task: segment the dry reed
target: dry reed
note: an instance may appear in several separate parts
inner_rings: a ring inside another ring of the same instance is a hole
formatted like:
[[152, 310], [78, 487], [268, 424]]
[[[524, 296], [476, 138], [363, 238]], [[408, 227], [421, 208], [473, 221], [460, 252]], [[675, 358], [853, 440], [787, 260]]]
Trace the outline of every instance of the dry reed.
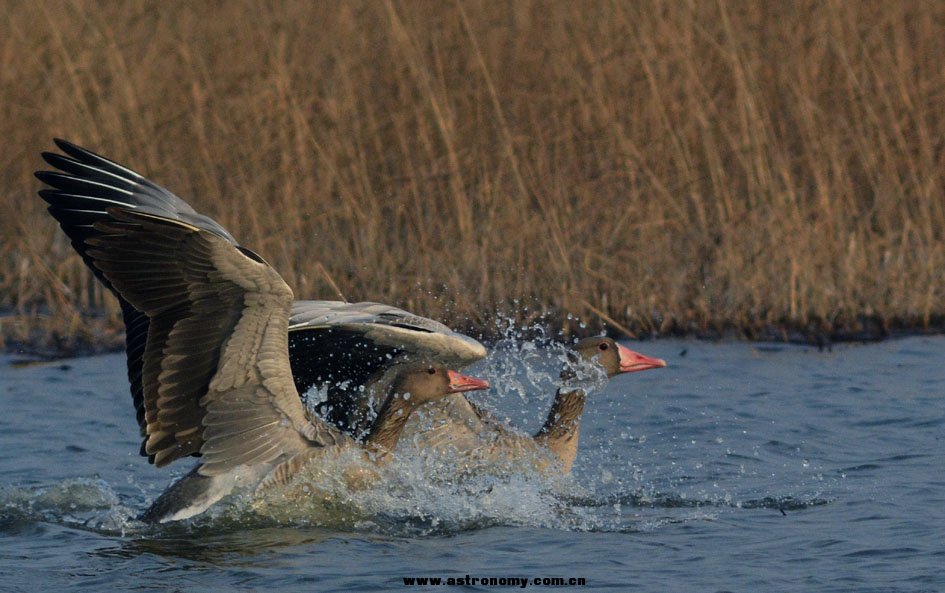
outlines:
[[941, 329], [945, 312], [945, 203], [942, 175], [945, 152], [945, 4], [934, 2], [488, 2], [119, 2], [6, 0], [0, 28], [0, 207], [0, 333], [10, 342], [114, 343], [121, 337], [115, 303], [99, 289], [43, 208], [32, 173], [53, 136], [65, 137], [137, 169], [214, 217], [280, 270], [299, 297], [387, 301], [465, 328], [489, 331], [498, 311], [528, 323], [538, 314], [576, 331], [568, 313], [640, 334], [736, 330], [754, 338], [780, 331], [825, 335], [900, 327]]

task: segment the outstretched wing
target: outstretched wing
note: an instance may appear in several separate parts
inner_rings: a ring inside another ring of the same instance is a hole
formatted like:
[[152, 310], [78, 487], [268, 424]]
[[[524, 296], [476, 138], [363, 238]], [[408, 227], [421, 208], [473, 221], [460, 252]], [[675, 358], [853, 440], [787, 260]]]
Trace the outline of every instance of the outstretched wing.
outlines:
[[[42, 154], [45, 161], [60, 171], [40, 171], [36, 173], [37, 178], [56, 189], [41, 190], [39, 194], [50, 204], [50, 211], [56, 217], [56, 210], [63, 209], [69, 212], [72, 216], [69, 226], [78, 232], [95, 233], [90, 224], [103, 218], [108, 207], [145, 208], [168, 219], [181, 221], [215, 234], [236, 245], [235, 239], [221, 226], [209, 217], [199, 214], [186, 202], [168, 190], [154, 183], [137, 173], [106, 158], [61, 139], [54, 139], [55, 144], [68, 156], [47, 152]], [[88, 220], [82, 221], [77, 216], [78, 212], [87, 215]], [[84, 246], [80, 244], [75, 248], [84, 255]]]
[[100, 281], [115, 294], [120, 303], [126, 330], [126, 347], [129, 382], [139, 424], [144, 427], [144, 412], [142, 386], [143, 356], [151, 324], [146, 314], [134, 307], [115, 290], [107, 278], [94, 266], [87, 254], [88, 246], [85, 240], [101, 236], [101, 231], [95, 228], [95, 223], [110, 220], [107, 208], [116, 207], [146, 210], [172, 220], [180, 221], [215, 235], [234, 245], [250, 257], [262, 261], [257, 255], [246, 249], [238, 246], [234, 238], [221, 226], [210, 218], [199, 214], [186, 202], [169, 191], [127, 168], [92, 152], [57, 138], [54, 143], [66, 154], [43, 153], [43, 160], [60, 171], [38, 171], [36, 177], [53, 188], [40, 190], [39, 195], [50, 205], [48, 209], [70, 239], [73, 246]]
[[339, 429], [358, 436], [365, 435], [377, 414], [371, 386], [382, 386], [390, 378], [395, 366], [409, 360], [419, 360], [438, 363], [454, 368], [460, 368], [485, 357], [487, 351], [477, 340], [451, 330], [440, 323], [391, 306], [372, 302], [352, 303], [333, 301], [301, 301], [293, 304], [289, 330], [290, 361], [297, 390], [303, 395], [314, 386], [327, 388], [327, 398], [316, 408], [319, 414]]
[[238, 465], [270, 463], [285, 453], [293, 453], [324, 444], [307, 419], [292, 382], [287, 352], [287, 327], [293, 292], [269, 265], [248, 257], [219, 235], [178, 220], [170, 219], [147, 207], [135, 209], [108, 208], [108, 220], [93, 223], [97, 235], [86, 239], [85, 255], [93, 266], [132, 307], [148, 316], [150, 325], [142, 357], [142, 403], [144, 411], [145, 451], [159, 467], [195, 452], [203, 455], [201, 473], [208, 476], [222, 473]]
[[296, 387], [303, 394], [313, 386], [336, 385], [361, 386], [371, 377], [406, 357], [436, 362], [454, 368], [460, 368], [485, 357], [487, 350], [477, 341], [431, 319], [418, 316], [393, 306], [370, 302], [352, 303], [333, 301], [297, 301], [293, 304], [289, 327], [290, 358]]

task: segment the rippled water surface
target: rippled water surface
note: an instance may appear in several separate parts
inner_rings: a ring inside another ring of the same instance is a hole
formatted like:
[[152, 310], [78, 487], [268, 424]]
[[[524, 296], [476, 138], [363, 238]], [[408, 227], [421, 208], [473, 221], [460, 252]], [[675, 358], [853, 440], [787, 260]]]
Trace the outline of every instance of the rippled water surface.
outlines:
[[[5, 591], [61, 590], [216, 591], [227, 589], [280, 591], [407, 590], [403, 577], [573, 577], [586, 579], [584, 590], [699, 591], [943, 591], [945, 580], [945, 337], [916, 337], [869, 345], [838, 346], [831, 352], [794, 346], [659, 340], [630, 346], [668, 360], [669, 368], [619, 377], [589, 399], [582, 427], [582, 446], [572, 479], [554, 482], [526, 475], [481, 480], [461, 488], [424, 479], [424, 465], [415, 459], [400, 460], [386, 484], [357, 496], [350, 511], [289, 521], [253, 516], [236, 502], [192, 524], [148, 528], [133, 519], [183, 467], [157, 471], [138, 456], [138, 436], [120, 354], [20, 366], [15, 355], [0, 359], [0, 588]], [[557, 362], [551, 353], [526, 351], [525, 359], [502, 352], [468, 371], [492, 380], [497, 387], [480, 399], [525, 429], [535, 430], [548, 406]], [[479, 585], [466, 590], [507, 590]]]

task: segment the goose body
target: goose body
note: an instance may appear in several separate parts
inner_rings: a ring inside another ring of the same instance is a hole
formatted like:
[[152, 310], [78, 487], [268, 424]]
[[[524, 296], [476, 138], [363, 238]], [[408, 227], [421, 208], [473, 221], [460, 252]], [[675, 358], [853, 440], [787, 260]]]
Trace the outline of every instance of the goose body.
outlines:
[[[159, 468], [191, 455], [199, 457], [199, 465], [162, 495], [142, 517], [152, 521], [178, 520], [196, 515], [239, 487], [251, 486], [318, 457], [329, 447], [358, 447], [353, 439], [329, 423], [306, 413], [293, 380], [287, 341], [294, 294], [276, 271], [257, 254], [239, 245], [225, 229], [166, 190], [125, 167], [60, 139], [55, 142], [66, 155], [43, 153], [44, 160], [60, 171], [39, 171], [37, 177], [52, 188], [39, 191], [82, 259], [120, 302], [125, 323], [129, 379], [142, 437], [141, 453]], [[425, 368], [440, 376], [441, 389], [424, 388], [412, 403], [398, 401], [425, 371], [407, 367], [396, 376], [368, 442], [373, 453], [395, 446], [404, 420], [418, 404], [450, 393], [482, 388], [485, 383], [431, 366]]]

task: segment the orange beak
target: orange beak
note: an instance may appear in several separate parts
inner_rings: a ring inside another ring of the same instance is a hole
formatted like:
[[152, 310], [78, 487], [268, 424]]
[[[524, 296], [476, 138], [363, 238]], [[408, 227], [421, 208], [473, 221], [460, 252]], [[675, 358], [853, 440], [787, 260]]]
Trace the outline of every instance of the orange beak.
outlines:
[[621, 373], [637, 372], [655, 368], [667, 367], [667, 363], [662, 359], [650, 357], [636, 352], [618, 344], [619, 362], [619, 368]]
[[464, 375], [448, 369], [447, 373], [449, 380], [449, 393], [455, 393], [464, 392], [487, 389], [491, 386], [487, 381]]

